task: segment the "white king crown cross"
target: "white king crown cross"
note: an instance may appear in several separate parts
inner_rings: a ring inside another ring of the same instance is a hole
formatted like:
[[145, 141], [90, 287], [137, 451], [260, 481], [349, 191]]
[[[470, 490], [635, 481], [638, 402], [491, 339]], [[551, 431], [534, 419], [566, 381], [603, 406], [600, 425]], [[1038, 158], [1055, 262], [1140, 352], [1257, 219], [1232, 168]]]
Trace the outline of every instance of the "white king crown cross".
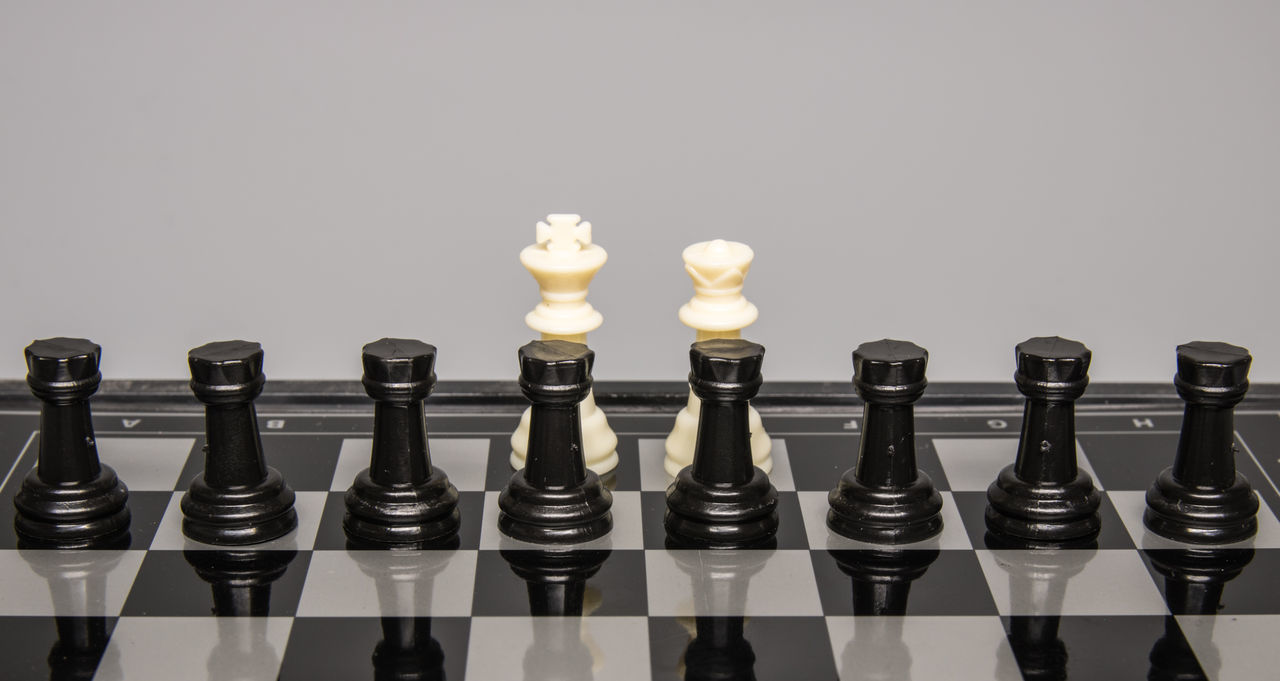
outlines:
[[580, 222], [580, 216], [576, 214], [549, 214], [546, 222], [539, 221], [536, 226], [536, 240], [539, 245], [544, 245], [547, 250], [553, 252], [574, 252], [591, 245], [591, 224], [587, 222]]

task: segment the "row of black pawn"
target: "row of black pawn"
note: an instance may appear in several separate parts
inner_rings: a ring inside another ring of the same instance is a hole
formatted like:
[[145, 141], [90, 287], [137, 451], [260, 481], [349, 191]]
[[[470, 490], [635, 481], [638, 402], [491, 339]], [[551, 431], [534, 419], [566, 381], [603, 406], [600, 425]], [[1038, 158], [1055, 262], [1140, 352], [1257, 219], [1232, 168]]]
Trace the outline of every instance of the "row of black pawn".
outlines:
[[[769, 545], [778, 527], [777, 493], [764, 472], [751, 464], [747, 405], [760, 389], [764, 347], [745, 340], [716, 339], [693, 344], [689, 382], [702, 404], [694, 459], [668, 488], [665, 522], [669, 542], [681, 546], [739, 547]], [[353, 541], [384, 545], [435, 545], [455, 540], [459, 524], [458, 493], [443, 471], [431, 465], [423, 404], [435, 385], [435, 347], [415, 340], [383, 339], [363, 347], [364, 386], [376, 405], [371, 466], [360, 473], [347, 493], [344, 528]], [[17, 533], [27, 544], [69, 546], [100, 545], [129, 531], [128, 491], [111, 468], [98, 462], [87, 401], [100, 384], [99, 346], [84, 339], [56, 338], [36, 341], [27, 348], [28, 384], [43, 403], [38, 461], [15, 498]], [[1017, 458], [990, 486], [986, 522], [994, 534], [1037, 543], [1065, 544], [1091, 540], [1100, 530], [1098, 490], [1076, 461], [1073, 402], [1085, 392], [1091, 352], [1076, 340], [1034, 338], [1018, 345], [1015, 380], [1026, 401]], [[220, 545], [254, 544], [280, 537], [297, 526], [293, 492], [264, 458], [253, 402], [263, 389], [262, 350], [257, 343], [225, 340], [190, 350], [191, 389], [206, 408], [205, 468], [182, 498], [183, 532], [196, 541]], [[854, 353], [854, 389], [866, 401], [858, 458], [830, 495], [829, 527], [841, 535], [869, 543], [900, 544], [923, 541], [942, 531], [941, 496], [915, 462], [913, 406], [925, 392], [927, 351], [906, 341], [883, 340], [861, 345]], [[584, 344], [536, 340], [519, 349], [520, 387], [532, 404], [528, 459], [499, 496], [499, 528], [510, 537], [536, 543], [581, 543], [604, 536], [612, 528], [610, 493], [584, 462], [577, 406], [590, 392], [593, 354]], [[1229, 543], [1255, 534], [1258, 497], [1236, 469], [1231, 409], [1245, 396], [1250, 357], [1245, 349], [1221, 343], [1194, 342], [1178, 347], [1176, 386], [1187, 406], [1174, 465], [1159, 476], [1147, 494], [1146, 525], [1156, 534], [1192, 543]]]

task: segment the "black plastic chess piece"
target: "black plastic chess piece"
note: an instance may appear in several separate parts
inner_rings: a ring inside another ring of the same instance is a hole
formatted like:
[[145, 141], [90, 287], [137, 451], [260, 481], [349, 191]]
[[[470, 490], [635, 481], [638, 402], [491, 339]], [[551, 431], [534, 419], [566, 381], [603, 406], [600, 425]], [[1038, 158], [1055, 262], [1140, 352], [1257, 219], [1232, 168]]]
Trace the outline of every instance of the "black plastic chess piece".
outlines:
[[765, 348], [759, 344], [739, 339], [713, 339], [694, 343], [690, 350], [691, 370], [689, 380], [692, 390], [702, 400], [693, 463], [681, 470], [667, 490], [664, 523], [669, 540], [683, 545], [710, 547], [746, 547], [774, 541], [779, 521], [777, 513], [778, 494], [765, 473], [752, 463], [747, 402], [757, 394], [762, 384], [761, 369]]
[[985, 517], [987, 527], [994, 533], [1041, 543], [1069, 543], [1089, 540], [1099, 532], [1101, 524], [1098, 512], [1101, 497], [1088, 473], [1077, 466], [1074, 402], [1083, 394], [1088, 383], [1087, 373], [1091, 358], [1091, 351], [1079, 342], [1058, 337], [1039, 337], [1025, 341], [1016, 347], [1017, 368], [1015, 379], [1018, 388], [1026, 397], [1020, 438], [1015, 463], [1004, 468], [987, 490], [988, 502]]
[[612, 495], [602, 484], [597, 474], [586, 468], [583, 449], [578, 406], [591, 389], [590, 367], [595, 354], [584, 345], [558, 340], [529, 342], [518, 351], [521, 390], [532, 403], [528, 452], [525, 468], [515, 472], [499, 497], [499, 529], [510, 538], [535, 543], [582, 543], [605, 536], [612, 529]]
[[245, 545], [268, 541], [285, 535], [296, 527], [295, 494], [286, 484], [278, 471], [266, 465], [253, 402], [266, 384], [262, 369], [263, 351], [258, 343], [237, 340], [210, 343], [191, 350], [188, 356], [192, 377], [190, 385], [197, 399], [205, 405], [206, 419], [205, 469], [192, 482], [181, 502], [184, 534], [192, 540], [214, 545]]
[[921, 541], [937, 535], [942, 529], [942, 499], [927, 474], [916, 469], [913, 404], [921, 398], [927, 384], [925, 376], [928, 354], [926, 350], [910, 342], [886, 339], [860, 345], [853, 353], [855, 390], [865, 400], [863, 428], [856, 465], [843, 474], [837, 486], [828, 495], [830, 508], [826, 521], [832, 531], [854, 540], [884, 544], [901, 544]]
[[1256, 533], [1259, 501], [1248, 480], [1236, 471], [1233, 409], [1247, 393], [1251, 357], [1246, 349], [1218, 342], [1194, 342], [1178, 346], [1175, 385], [1180, 396], [1186, 402], [1180, 436], [1173, 466], [1162, 471], [1147, 493], [1144, 525], [1157, 535], [1188, 543], [1230, 543], [1248, 539]]
[[348, 537], [369, 543], [405, 546], [423, 546], [457, 533], [459, 526], [458, 493], [444, 472], [431, 464], [423, 403], [436, 384], [434, 369], [436, 347], [416, 340], [384, 338], [363, 347], [364, 389], [375, 400], [374, 425], [371, 465], [358, 474], [345, 497], [347, 511], [342, 524]]
[[24, 350], [28, 371], [27, 382], [35, 396], [41, 401], [40, 432], [37, 466], [28, 473], [14, 499], [16, 509], [15, 530], [25, 545], [69, 548], [86, 547], [126, 536], [129, 530], [128, 490], [111, 467], [99, 462], [88, 400], [102, 382], [99, 367], [101, 347], [85, 339], [52, 338], [34, 341]]
[[1210, 644], [1197, 653], [1191, 650], [1175, 619], [1175, 615], [1218, 615], [1225, 585], [1240, 574], [1255, 556], [1252, 548], [1239, 549], [1163, 549], [1146, 551], [1153, 567], [1164, 577], [1166, 602], [1172, 614], [1166, 617], [1164, 636], [1157, 640], [1149, 655], [1151, 666], [1148, 678], [1154, 681], [1187, 681], [1204, 678], [1206, 674], [1216, 679], [1219, 661]]

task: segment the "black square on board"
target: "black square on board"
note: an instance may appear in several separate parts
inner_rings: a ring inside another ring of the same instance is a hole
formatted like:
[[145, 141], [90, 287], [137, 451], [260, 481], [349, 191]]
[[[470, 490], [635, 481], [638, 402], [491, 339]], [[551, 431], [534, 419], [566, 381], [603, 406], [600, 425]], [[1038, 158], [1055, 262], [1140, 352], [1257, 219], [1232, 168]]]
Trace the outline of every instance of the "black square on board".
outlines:
[[1205, 678], [1174, 618], [1158, 616], [1023, 616], [1002, 618], [1016, 660], [1025, 678], [1116, 679], [1173, 678], [1191, 680]]
[[[985, 577], [974, 553], [968, 550], [897, 551], [859, 550], [815, 551], [810, 551], [824, 614], [828, 616], [864, 614], [951, 616], [990, 616], [998, 614]], [[893, 612], [873, 612], [886, 595]]]
[[1280, 549], [1160, 549], [1142, 551], [1143, 560], [1174, 615], [1212, 614], [1225, 616], [1271, 614], [1280, 613], [1280, 589], [1276, 589], [1276, 579], [1280, 572]]
[[0, 617], [0, 659], [4, 660], [4, 678], [13, 681], [43, 681], [49, 679], [90, 679], [101, 663], [103, 654], [116, 623], [116, 618], [98, 617], [50, 617]]
[[127, 616], [291, 616], [296, 613], [310, 559], [310, 552], [286, 551], [259, 551], [189, 550], [185, 551], [151, 551], [145, 556], [122, 611]]
[[280, 670], [279, 681], [313, 681], [317, 679], [462, 679], [465, 672], [470, 624], [468, 618], [426, 617], [389, 617], [385, 618], [301, 618], [294, 620]]
[[[825, 619], [818, 617], [718, 617], [678, 618], [649, 618], [650, 659], [652, 679], [676, 681], [690, 678], [727, 679], [802, 679], [808, 681], [836, 681], [837, 673]], [[700, 643], [694, 643], [701, 632]]]
[[[566, 579], [573, 574], [585, 574], [594, 568], [595, 573], [586, 578], [581, 604], [583, 616], [644, 616], [647, 612], [646, 570], [643, 550], [589, 551], [541, 551], [524, 549], [508, 551], [479, 551], [477, 562], [472, 610], [473, 616], [524, 616], [554, 614], [546, 612], [534, 613], [535, 604], [555, 603]], [[517, 570], [531, 577], [528, 582]]]

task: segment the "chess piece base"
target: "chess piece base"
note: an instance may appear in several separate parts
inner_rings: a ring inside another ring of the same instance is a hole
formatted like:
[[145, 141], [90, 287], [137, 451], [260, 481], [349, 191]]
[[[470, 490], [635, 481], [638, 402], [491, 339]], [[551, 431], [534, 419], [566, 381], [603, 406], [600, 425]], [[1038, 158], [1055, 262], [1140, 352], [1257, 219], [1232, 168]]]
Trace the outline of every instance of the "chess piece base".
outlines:
[[1146, 495], [1147, 508], [1144, 514], [1144, 525], [1157, 535], [1177, 541], [1196, 544], [1216, 544], [1242, 541], [1254, 536], [1258, 530], [1256, 516], [1259, 506], [1258, 497], [1245, 477], [1237, 473], [1233, 484], [1224, 490], [1198, 489], [1181, 485], [1174, 480], [1171, 467], [1161, 472]]
[[419, 485], [386, 486], [374, 483], [367, 468], [358, 474], [345, 496], [346, 512], [343, 521], [344, 530], [349, 538], [358, 542], [386, 545], [412, 545], [433, 543], [458, 532], [461, 517], [457, 508], [458, 492], [441, 469], [433, 466], [430, 476]]
[[742, 486], [723, 487], [701, 484], [694, 480], [691, 467], [687, 467], [681, 470], [667, 492], [667, 509], [663, 520], [668, 537], [692, 548], [740, 548], [768, 542], [776, 533], [779, 521], [777, 512], [778, 494], [765, 473], [758, 467], [753, 467], [753, 478]]
[[215, 545], [247, 545], [265, 542], [285, 535], [297, 527], [297, 514], [294, 508], [295, 494], [285, 483], [276, 469], [267, 466], [267, 475], [257, 485], [226, 489], [215, 489], [206, 484], [203, 473], [196, 477], [181, 502], [184, 535], [195, 541]]
[[498, 525], [503, 534], [517, 540], [533, 543], [583, 543], [605, 536], [612, 528], [612, 495], [604, 486], [595, 472], [588, 470], [583, 484], [577, 487], [558, 489], [538, 489], [529, 484], [525, 477], [525, 469], [514, 472], [509, 484], [503, 489], [498, 500], [500, 511]]
[[89, 481], [73, 485], [50, 485], [39, 478], [37, 469], [33, 469], [24, 479], [21, 488], [13, 500], [17, 510], [15, 518], [15, 531], [24, 542], [33, 546], [55, 546], [61, 548], [83, 548], [97, 545], [111, 538], [122, 536], [128, 532], [131, 518], [127, 504], [128, 490], [111, 467], [103, 464], [97, 477]]
[[1102, 525], [1098, 511], [1102, 499], [1088, 473], [1079, 469], [1076, 478], [1067, 483], [1059, 485], [1033, 485], [1017, 477], [1012, 464], [1003, 469], [988, 489], [988, 504], [985, 515], [986, 526], [992, 532], [1032, 541], [1051, 543], [1073, 542], [1097, 535]]
[[[618, 464], [617, 448], [618, 438], [609, 425], [605, 413], [596, 405], [593, 392], [589, 392], [579, 407], [579, 420], [581, 429], [584, 457], [587, 468], [602, 476], [614, 471]], [[510, 456], [510, 464], [515, 471], [524, 467], [527, 455], [531, 408], [526, 408], [516, 429], [511, 438], [512, 452]]]
[[943, 526], [941, 512], [943, 501], [929, 477], [923, 472], [918, 472], [915, 480], [908, 486], [896, 489], [870, 487], [858, 481], [851, 470], [846, 472], [828, 497], [830, 508], [827, 517], [828, 527], [837, 534], [858, 541], [880, 544], [902, 544], [923, 541], [939, 534]]
[[[683, 468], [692, 464], [696, 442], [701, 403], [698, 397], [690, 391], [688, 404], [677, 414], [675, 425], [665, 442], [666, 457], [664, 459], [664, 468], [670, 477], [675, 478]], [[773, 461], [771, 456], [772, 440], [765, 430], [760, 415], [754, 408], [749, 406], [748, 410], [750, 441], [753, 464], [767, 474], [771, 473]]]

